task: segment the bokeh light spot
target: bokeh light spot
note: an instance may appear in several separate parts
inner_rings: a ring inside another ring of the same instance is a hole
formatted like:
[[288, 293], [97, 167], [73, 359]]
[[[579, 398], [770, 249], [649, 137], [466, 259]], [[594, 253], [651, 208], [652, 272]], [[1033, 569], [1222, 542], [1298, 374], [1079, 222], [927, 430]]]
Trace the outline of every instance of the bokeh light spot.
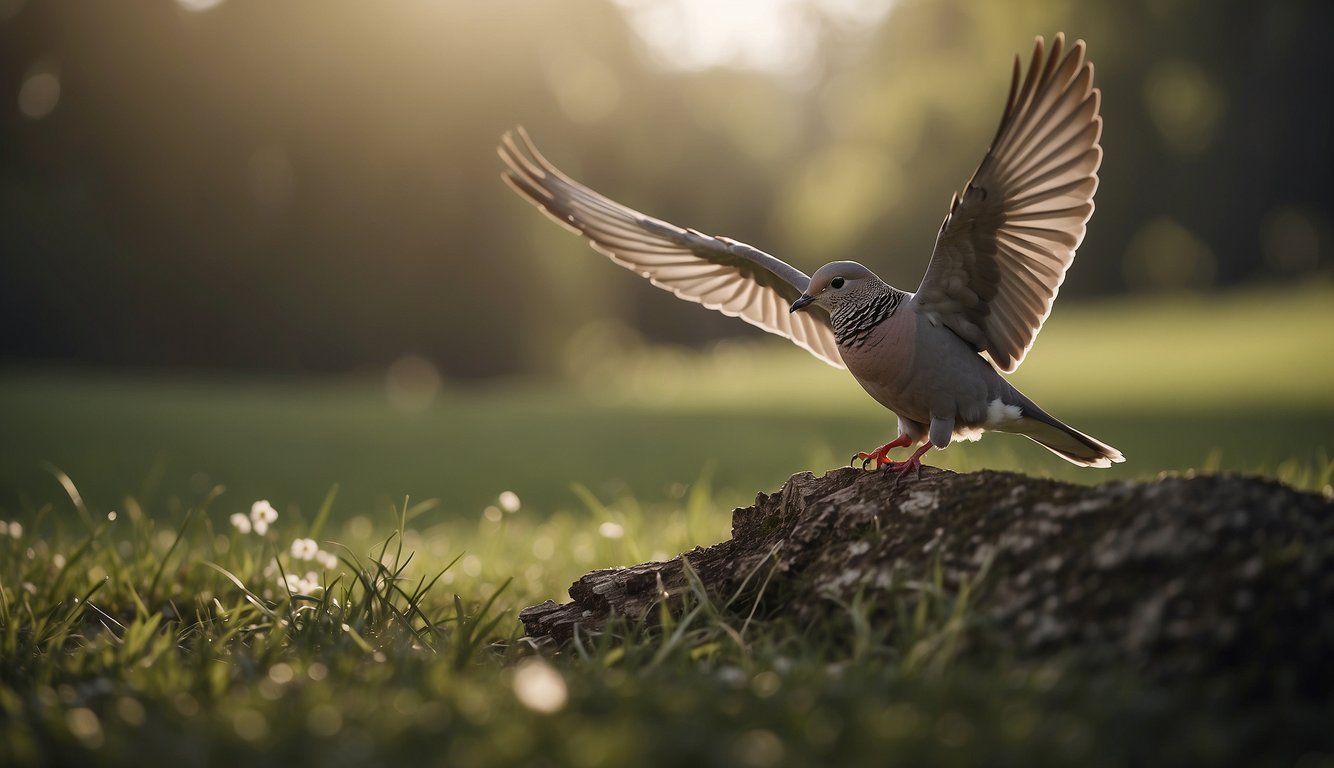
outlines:
[[321, 703], [311, 708], [307, 713], [306, 720], [308, 729], [315, 735], [319, 737], [328, 738], [335, 736], [340, 732], [343, 726], [343, 720], [341, 712], [333, 705], [326, 703]]
[[18, 95], [18, 109], [27, 118], [37, 120], [47, 117], [56, 107], [61, 97], [61, 86], [59, 78], [53, 73], [48, 71], [40, 71], [34, 73], [24, 80]]
[[233, 716], [233, 727], [237, 735], [245, 741], [254, 742], [266, 738], [269, 734], [268, 722], [262, 714], [252, 709], [242, 709]]
[[737, 764], [757, 768], [778, 765], [784, 761], [785, 749], [782, 741], [774, 732], [764, 729], [754, 729], [739, 735], [734, 744], [734, 754]]
[[26, 0], [0, 0], [0, 22], [6, 21], [14, 17], [23, 9], [26, 4]]
[[1170, 149], [1182, 154], [1196, 154], [1207, 148], [1212, 140], [1225, 108], [1225, 97], [1222, 90], [1203, 68], [1191, 61], [1176, 60], [1165, 62], [1154, 67], [1146, 79], [1144, 96], [1150, 117]]
[[542, 659], [531, 658], [523, 661], [516, 668], [513, 679], [513, 686], [516, 697], [522, 705], [533, 711], [543, 714], [554, 714], [564, 707], [568, 698], [567, 686], [560, 672]]
[[66, 716], [68, 731], [79, 740], [85, 747], [92, 748], [101, 747], [103, 740], [103, 734], [100, 719], [90, 708], [77, 707], [69, 710]]
[[1282, 208], [1268, 214], [1263, 222], [1261, 234], [1262, 251], [1266, 263], [1274, 272], [1284, 275], [1297, 275], [1304, 274], [1317, 270], [1320, 258], [1320, 240], [1319, 231], [1311, 219], [1299, 211], [1291, 208]]
[[644, 346], [643, 340], [635, 330], [626, 324], [611, 319], [588, 323], [572, 334], [564, 345], [562, 367], [567, 379], [594, 386], [623, 374], [628, 362], [641, 354]]
[[145, 708], [137, 699], [126, 696], [117, 700], [115, 710], [121, 721], [128, 725], [136, 727], [143, 725], [146, 719], [147, 713]]
[[1134, 289], [1168, 291], [1207, 289], [1213, 285], [1216, 275], [1216, 256], [1206, 243], [1183, 225], [1168, 217], [1158, 217], [1141, 227], [1132, 239], [1126, 254], [1124, 265], [1127, 284]]
[[562, 111], [571, 122], [584, 125], [594, 124], [610, 114], [620, 102], [622, 90], [619, 79], [613, 70], [598, 58], [580, 49], [566, 46], [546, 50], [544, 72], [549, 86]]
[[400, 358], [390, 365], [386, 373], [385, 384], [386, 397], [393, 409], [406, 413], [421, 413], [430, 407], [439, 393], [443, 381], [437, 369], [429, 360], [417, 355], [407, 355]]

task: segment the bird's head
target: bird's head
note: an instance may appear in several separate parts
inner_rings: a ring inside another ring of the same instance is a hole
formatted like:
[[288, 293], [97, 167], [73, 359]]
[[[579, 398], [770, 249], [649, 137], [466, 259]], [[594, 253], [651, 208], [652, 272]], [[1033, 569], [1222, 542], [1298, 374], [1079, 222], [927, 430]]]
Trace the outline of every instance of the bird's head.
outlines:
[[866, 267], [858, 263], [850, 261], [838, 261], [824, 265], [814, 273], [805, 292], [791, 305], [790, 312], [796, 312], [811, 304], [822, 307], [832, 313], [841, 305], [861, 302], [885, 289], [885, 283]]

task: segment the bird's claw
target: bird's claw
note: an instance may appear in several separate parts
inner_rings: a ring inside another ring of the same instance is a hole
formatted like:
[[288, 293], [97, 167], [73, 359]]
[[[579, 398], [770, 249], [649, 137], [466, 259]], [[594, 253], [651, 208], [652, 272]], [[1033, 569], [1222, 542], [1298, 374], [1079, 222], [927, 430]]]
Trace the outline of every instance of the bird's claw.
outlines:
[[897, 489], [904, 477], [915, 470], [916, 479], [920, 479], [921, 463], [910, 459], [900, 462], [890, 462], [884, 468], [885, 473], [893, 476], [893, 487]]
[[922, 468], [921, 456], [932, 446], [928, 441], [924, 446], [907, 459], [901, 462], [888, 462], [885, 471], [895, 474], [895, 487], [901, 481], [904, 476], [911, 472], [915, 475], [915, 479], [920, 481]]
[[860, 459], [864, 471], [873, 461], [876, 469], [894, 466], [895, 462], [891, 461], [888, 456], [890, 449], [909, 446], [911, 440], [906, 434], [902, 434], [897, 438], [871, 452], [859, 452], [853, 455], [849, 463], [851, 465]]
[[887, 457], [883, 451], [870, 452], [859, 452], [853, 455], [849, 462], [850, 466], [859, 460], [861, 461], [861, 467], [863, 471], [867, 470], [869, 464], [875, 461], [877, 469], [894, 464]]

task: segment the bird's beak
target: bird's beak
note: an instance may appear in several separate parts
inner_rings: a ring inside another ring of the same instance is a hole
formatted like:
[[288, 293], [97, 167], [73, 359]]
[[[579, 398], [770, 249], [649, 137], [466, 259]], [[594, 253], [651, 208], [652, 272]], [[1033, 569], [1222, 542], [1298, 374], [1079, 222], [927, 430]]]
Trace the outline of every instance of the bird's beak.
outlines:
[[790, 305], [790, 313], [794, 313], [812, 303], [815, 299], [811, 296], [804, 293]]

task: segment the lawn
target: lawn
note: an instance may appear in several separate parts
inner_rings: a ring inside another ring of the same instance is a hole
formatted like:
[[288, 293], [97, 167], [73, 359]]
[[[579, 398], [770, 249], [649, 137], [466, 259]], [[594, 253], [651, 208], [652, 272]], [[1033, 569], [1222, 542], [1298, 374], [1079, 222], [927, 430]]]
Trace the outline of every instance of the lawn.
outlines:
[[[649, 347], [600, 364], [577, 381], [449, 386], [421, 413], [395, 410], [378, 380], [275, 380], [11, 370], [0, 377], [0, 519], [10, 523], [0, 536], [0, 764], [130, 763], [383, 764], [774, 765], [797, 764], [1162, 764], [1228, 761], [1289, 764], [1308, 749], [1331, 750], [1320, 724], [1330, 714], [1279, 705], [1238, 714], [1201, 692], [1152, 690], [1130, 675], [1078, 676], [1059, 663], [1035, 664], [982, 655], [928, 658], [916, 653], [969, 614], [960, 595], [941, 594], [912, 622], [871, 623], [854, 608], [837, 626], [796, 627], [780, 615], [738, 615], [704, 594], [663, 633], [644, 633], [632, 626], [541, 656], [519, 636], [518, 608], [555, 597], [584, 570], [661, 558], [727, 537], [730, 511], [798, 471], [826, 469], [892, 435], [893, 421], [845, 376], [784, 345], [728, 343], [705, 355]], [[1316, 491], [1330, 483], [1334, 406], [1334, 289], [1177, 298], [1060, 307], [1015, 381], [1050, 412], [1124, 450], [1128, 463], [1108, 471], [1078, 470], [1018, 437], [999, 435], [932, 455], [938, 464], [965, 471], [989, 466], [1092, 483], [1198, 469], [1261, 472]], [[264, 498], [278, 515], [266, 533], [242, 532], [231, 520]], [[292, 543], [308, 537], [340, 561], [319, 565]], [[315, 573], [290, 596], [282, 578]]]
[[[502, 490], [512, 490], [543, 511], [580, 507], [570, 485], [583, 484], [605, 497], [631, 495], [647, 503], [670, 502], [700, 477], [708, 477], [721, 504], [742, 504], [797, 471], [826, 469], [894, 436], [895, 420], [861, 391], [849, 377], [780, 342], [723, 346], [709, 356], [652, 348], [601, 363], [581, 381], [545, 385], [519, 381], [447, 388], [424, 413], [395, 411], [379, 380], [264, 380], [209, 377], [15, 372], [0, 376], [0, 514], [26, 514], [50, 500], [56, 487], [45, 466], [59, 466], [99, 508], [115, 508], [127, 494], [149, 509], [195, 502], [220, 484], [228, 488], [225, 504], [264, 498], [310, 510], [339, 484], [338, 516], [397, 507], [404, 497], [440, 499], [440, 516], [474, 516]], [[935, 464], [957, 469], [1000, 468], [1085, 482], [1153, 476], [1160, 471], [1199, 468], [1270, 472], [1320, 464], [1334, 433], [1334, 355], [1328, 354], [1334, 322], [1334, 288], [1246, 294], [1219, 299], [1181, 298], [1060, 307], [1014, 381], [1052, 414], [1122, 449], [1129, 461], [1108, 471], [1079, 470], [1020, 437], [998, 435], [930, 455]]]

